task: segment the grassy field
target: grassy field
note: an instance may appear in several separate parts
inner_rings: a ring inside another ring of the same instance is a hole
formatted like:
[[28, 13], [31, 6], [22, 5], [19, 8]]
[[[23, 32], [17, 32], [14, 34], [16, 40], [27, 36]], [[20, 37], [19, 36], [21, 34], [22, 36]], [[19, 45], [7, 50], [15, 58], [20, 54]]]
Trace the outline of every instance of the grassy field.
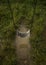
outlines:
[[[32, 51], [34, 52], [31, 52], [31, 56], [32, 62], [33, 65], [46, 65], [46, 0], [1, 0], [0, 3], [0, 65], [15, 65], [16, 63], [16, 55], [15, 50], [16, 50], [14, 46], [14, 40], [17, 27], [18, 28], [20, 21], [20, 20], [22, 16], [25, 17], [25, 21], [24, 21], [31, 31], [30, 43], [32, 46]], [[21, 21], [23, 21], [22, 19]]]

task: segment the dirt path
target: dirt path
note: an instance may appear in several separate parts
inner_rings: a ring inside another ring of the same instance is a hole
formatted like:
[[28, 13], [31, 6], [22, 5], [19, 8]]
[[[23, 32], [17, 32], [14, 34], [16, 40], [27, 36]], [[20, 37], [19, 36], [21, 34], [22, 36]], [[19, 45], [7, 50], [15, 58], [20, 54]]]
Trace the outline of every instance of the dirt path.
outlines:
[[[21, 37], [17, 35], [16, 36], [16, 51], [18, 64], [16, 65], [30, 65], [30, 44], [29, 43], [30, 33], [25, 37]], [[22, 31], [25, 32], [26, 32], [26, 30], [23, 26], [21, 29], [21, 33]]]

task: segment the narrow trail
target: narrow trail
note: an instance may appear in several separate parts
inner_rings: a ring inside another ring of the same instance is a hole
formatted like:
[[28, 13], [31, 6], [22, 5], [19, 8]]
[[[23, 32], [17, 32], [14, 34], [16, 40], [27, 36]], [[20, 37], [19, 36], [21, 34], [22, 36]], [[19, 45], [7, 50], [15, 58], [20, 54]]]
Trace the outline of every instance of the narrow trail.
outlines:
[[[17, 35], [16, 35], [16, 54], [17, 54], [17, 65], [30, 65], [30, 43], [29, 43], [29, 38], [30, 38], [30, 31], [28, 33], [26, 33], [27, 32], [27, 29], [25, 27], [22, 26], [22, 27], [20, 27], [19, 31], [21, 31], [21, 32], [17, 32]], [[26, 35], [25, 37], [24, 35]], [[21, 33], [21, 34], [20, 33]], [[24, 34], [23, 33], [24, 33]], [[26, 34], [27, 34], [27, 35]]]

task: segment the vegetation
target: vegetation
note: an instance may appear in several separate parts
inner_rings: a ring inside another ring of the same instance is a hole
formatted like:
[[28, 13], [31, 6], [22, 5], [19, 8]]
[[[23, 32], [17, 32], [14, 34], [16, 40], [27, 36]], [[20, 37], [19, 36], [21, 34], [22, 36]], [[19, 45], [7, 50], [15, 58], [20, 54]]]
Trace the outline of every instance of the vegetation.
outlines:
[[16, 63], [16, 55], [15, 50], [14, 41], [16, 30], [19, 25], [20, 21], [18, 21], [22, 18], [20, 17], [25, 17], [25, 21], [23, 21], [27, 24], [31, 31], [30, 43], [32, 46], [32, 51], [34, 52], [31, 52], [31, 57], [33, 65], [46, 65], [46, 0], [0, 0], [0, 65], [15, 65]]

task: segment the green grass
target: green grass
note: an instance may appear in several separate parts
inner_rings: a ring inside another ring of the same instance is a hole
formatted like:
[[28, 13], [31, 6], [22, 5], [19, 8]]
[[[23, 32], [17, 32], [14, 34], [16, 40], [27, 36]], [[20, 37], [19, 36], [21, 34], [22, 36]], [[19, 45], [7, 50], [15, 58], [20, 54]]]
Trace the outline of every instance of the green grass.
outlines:
[[[23, 15], [25, 17], [25, 21], [23, 21], [27, 24], [28, 24], [29, 27], [31, 31], [31, 34], [30, 43], [32, 46], [31, 58], [33, 65], [46, 65], [46, 35], [45, 37], [46, 30], [45, 25], [46, 27], [46, 1], [44, 0], [38, 0], [38, 2], [35, 10], [35, 14], [33, 19], [33, 23], [32, 24], [32, 19], [34, 7], [34, 0], [10, 0], [11, 6], [11, 8], [13, 12], [13, 18], [12, 16], [11, 9], [10, 11], [9, 5], [7, 0], [3, 1], [5, 0], [1, 0], [0, 3], [0, 41], [1, 39], [0, 48], [0, 65], [12, 65], [16, 64], [16, 58], [15, 49], [14, 44], [13, 46], [16, 31], [17, 27], [18, 25], [19, 27], [19, 21]], [[13, 23], [13, 19], [14, 19], [14, 23]], [[12, 25], [15, 24], [15, 28], [14, 25]]]

